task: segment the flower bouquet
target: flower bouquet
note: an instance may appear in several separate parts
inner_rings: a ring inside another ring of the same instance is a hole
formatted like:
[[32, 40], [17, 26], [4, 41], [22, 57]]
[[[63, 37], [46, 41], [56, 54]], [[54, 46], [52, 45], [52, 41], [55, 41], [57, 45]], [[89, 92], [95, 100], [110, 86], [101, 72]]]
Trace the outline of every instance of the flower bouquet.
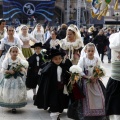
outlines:
[[46, 49], [42, 49], [41, 51], [42, 57], [42, 59], [45, 63], [47, 60], [46, 59], [48, 58], [47, 51]]
[[74, 85], [74, 84], [78, 82], [79, 79], [80, 81], [80, 76], [81, 78], [80, 74], [82, 71], [82, 70], [79, 66], [75, 65], [74, 65], [72, 66], [71, 66], [69, 70], [71, 75], [70, 78], [70, 80], [67, 86], [68, 86], [68, 92], [71, 93], [73, 89]]
[[[99, 66], [95, 66], [93, 70], [93, 77], [96, 78], [100, 78], [105, 76], [105, 72], [104, 68]], [[90, 83], [91, 81], [92, 80], [88, 80], [87, 83]]]
[[12, 70], [16, 73], [12, 74], [6, 73], [5, 76], [5, 78], [9, 79], [10, 78], [13, 76], [16, 80], [17, 76], [23, 76], [23, 73], [22, 75], [21, 70], [28, 67], [28, 62], [24, 60], [22, 61], [20, 62], [22, 63], [15, 63], [17, 64], [14, 63], [10, 66], [8, 68], [9, 71], [11, 67], [11, 71]]
[[104, 68], [99, 66], [95, 66], [93, 72], [93, 76], [99, 78], [104, 77], [105, 76], [105, 72]]

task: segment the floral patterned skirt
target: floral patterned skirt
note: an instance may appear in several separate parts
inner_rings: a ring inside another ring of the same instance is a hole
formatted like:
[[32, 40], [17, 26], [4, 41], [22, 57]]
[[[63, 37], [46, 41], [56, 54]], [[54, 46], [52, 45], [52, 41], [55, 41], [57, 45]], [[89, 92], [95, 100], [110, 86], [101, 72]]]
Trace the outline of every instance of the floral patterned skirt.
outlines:
[[27, 100], [27, 95], [26, 88], [25, 84], [22, 78], [23, 77], [17, 77], [17, 79], [16, 79], [12, 77], [9, 79], [3, 78], [0, 82], [0, 105], [1, 107], [14, 108], [19, 108], [24, 107], [27, 103], [26, 98]]

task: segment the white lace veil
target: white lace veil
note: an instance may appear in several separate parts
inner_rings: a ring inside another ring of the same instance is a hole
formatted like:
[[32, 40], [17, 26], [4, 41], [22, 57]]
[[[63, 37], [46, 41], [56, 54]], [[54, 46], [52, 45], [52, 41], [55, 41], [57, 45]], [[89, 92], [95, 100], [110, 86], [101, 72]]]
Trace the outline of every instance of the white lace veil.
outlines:
[[[21, 47], [23, 44], [24, 43], [20, 40], [19, 36], [14, 27], [13, 27], [14, 29], [14, 37], [18, 39], [20, 41]], [[4, 39], [5, 38], [8, 36], [7, 29], [4, 35]], [[8, 26], [8, 27], [12, 27], [12, 26]]]
[[[87, 56], [86, 52], [85, 51], [88, 44], [91, 44], [89, 43], [86, 45], [85, 46], [82, 50], [81, 52], [80, 59], [82, 59], [82, 58]], [[99, 62], [100, 60], [101, 62], [100, 57], [97, 50], [96, 46], [92, 43], [90, 43], [94, 45], [95, 49], [94, 57], [98, 58]]]
[[82, 40], [80, 31], [76, 25], [74, 25], [77, 31], [78, 36], [82, 43], [82, 47], [84, 47], [84, 45], [83, 40]]
[[[23, 27], [26, 27], [28, 31], [28, 26], [27, 25], [22, 25], [19, 27], [19, 30], [18, 30], [18, 35], [21, 35], [22, 34], [22, 29]], [[27, 32], [29, 32], [27, 31]], [[29, 34], [27, 33], [27, 34]]]
[[[72, 24], [68, 27], [67, 31], [70, 30], [71, 30], [75, 32], [75, 36], [77, 40], [78, 39], [81, 41], [82, 47], [84, 46], [83, 41], [81, 37], [81, 35], [79, 30], [77, 26]], [[65, 39], [69, 39], [67, 37], [67, 35]]]
[[27, 60], [26, 59], [22, 53], [22, 51], [16, 46], [11, 46], [5, 56], [5, 59], [3, 60], [5, 60], [11, 57], [10, 52], [11, 49], [15, 47], [16, 48], [18, 49], [18, 56], [17, 57], [23, 60]]
[[40, 32], [44, 34], [44, 30], [43, 26], [39, 23], [38, 23], [35, 28], [32, 32], [33, 35], [37, 30], [37, 26], [41, 26], [40, 30], [42, 31]]

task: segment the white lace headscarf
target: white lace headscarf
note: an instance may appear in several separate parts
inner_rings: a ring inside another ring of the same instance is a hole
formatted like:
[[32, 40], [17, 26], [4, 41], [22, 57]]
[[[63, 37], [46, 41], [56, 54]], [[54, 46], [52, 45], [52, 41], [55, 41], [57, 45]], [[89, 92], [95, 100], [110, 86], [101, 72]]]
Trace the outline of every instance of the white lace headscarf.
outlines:
[[35, 28], [32, 32], [33, 35], [37, 30], [37, 27], [40, 26], [41, 28], [40, 27], [41, 34], [42, 32], [44, 35], [44, 30], [43, 26], [39, 23], [38, 23]]
[[17, 48], [18, 50], [18, 56], [17, 57], [23, 60], [27, 60], [26, 59], [23, 54], [21, 50], [16, 46], [11, 46], [5, 56], [5, 59], [3, 60], [5, 60], [11, 57], [10, 52], [12, 48]]
[[88, 56], [87, 55], [85, 51], [88, 45], [91, 44], [93, 46], [94, 46], [95, 49], [94, 56], [95, 57], [99, 59], [99, 62], [100, 60], [101, 62], [100, 57], [97, 50], [96, 46], [92, 43], [87, 43], [89, 44], [85, 45], [86, 46], [82, 49], [80, 57], [80, 60], [84, 57]]
[[66, 38], [62, 40], [61, 44], [61, 48], [65, 50], [68, 50], [68, 55], [70, 60], [72, 61], [74, 59], [73, 55], [74, 57], [74, 52], [75, 48], [76, 50], [82, 47], [83, 45], [82, 38], [81, 40], [80, 33], [78, 35], [77, 27], [76, 29], [75, 25], [72, 24], [68, 27], [67, 32], [70, 30], [74, 32], [75, 34], [75, 42], [70, 42], [68, 39], [67, 35], [66, 34]]
[[28, 33], [28, 29], [29, 29], [27, 25], [22, 25], [19, 27], [19, 31], [18, 34], [21, 35], [22, 34], [22, 30], [24, 27], [27, 28], [27, 35]]

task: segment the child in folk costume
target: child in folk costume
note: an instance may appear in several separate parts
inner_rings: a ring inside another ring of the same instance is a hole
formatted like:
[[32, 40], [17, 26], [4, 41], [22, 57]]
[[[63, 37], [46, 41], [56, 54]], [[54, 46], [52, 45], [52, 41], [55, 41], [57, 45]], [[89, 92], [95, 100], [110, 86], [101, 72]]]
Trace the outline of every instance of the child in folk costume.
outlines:
[[[93, 77], [93, 70], [95, 66], [100, 66], [100, 61], [98, 53], [94, 44], [92, 43], [88, 43], [83, 49], [81, 53], [81, 57], [78, 64], [82, 69], [84, 71], [80, 74], [82, 74], [83, 90], [83, 92], [85, 95], [85, 97], [82, 102], [83, 111], [79, 111], [82, 112], [83, 112], [83, 117], [79, 120], [103, 120], [103, 119], [105, 115], [105, 100], [104, 96], [105, 88], [102, 82], [97, 78]], [[86, 81], [91, 80], [88, 82]]]
[[29, 65], [27, 73], [26, 86], [28, 88], [32, 88], [33, 90], [33, 95], [34, 93], [33, 100], [35, 100], [36, 94], [36, 87], [38, 83], [39, 75], [38, 74], [39, 70], [41, 67], [41, 66], [44, 62], [43, 57], [42, 59], [42, 54], [40, 53], [42, 49], [43, 45], [42, 47], [42, 43], [36, 43], [32, 46], [30, 47], [33, 48], [34, 48], [35, 53], [30, 57], [28, 59]]
[[[53, 120], [60, 120], [59, 115], [64, 111], [62, 110], [68, 106], [68, 96], [66, 95], [67, 93], [64, 94], [64, 88], [67, 88], [64, 86], [68, 83], [69, 77], [69, 75], [67, 71], [72, 64], [70, 61], [68, 62], [67, 59], [65, 63], [62, 63], [63, 57], [65, 54], [65, 53], [60, 51], [57, 49], [51, 49], [49, 57], [51, 60], [51, 62], [50, 62], [42, 69], [41, 73], [41, 77], [38, 91], [36, 99], [34, 104], [40, 109], [44, 109], [46, 110], [49, 106], [50, 108], [49, 110], [51, 111], [50, 115], [52, 119]], [[66, 63], [67, 61], [68, 63]]]
[[12, 46], [8, 51], [2, 65], [2, 71], [4, 75], [4, 77], [0, 82], [0, 106], [3, 107], [12, 108], [12, 112], [14, 113], [16, 112], [16, 108], [20, 108], [25, 106], [27, 104], [26, 100], [27, 96], [26, 87], [24, 81], [24, 76], [26, 72], [26, 68], [28, 67], [28, 63], [25, 59], [22, 53], [18, 47], [14, 46]]

